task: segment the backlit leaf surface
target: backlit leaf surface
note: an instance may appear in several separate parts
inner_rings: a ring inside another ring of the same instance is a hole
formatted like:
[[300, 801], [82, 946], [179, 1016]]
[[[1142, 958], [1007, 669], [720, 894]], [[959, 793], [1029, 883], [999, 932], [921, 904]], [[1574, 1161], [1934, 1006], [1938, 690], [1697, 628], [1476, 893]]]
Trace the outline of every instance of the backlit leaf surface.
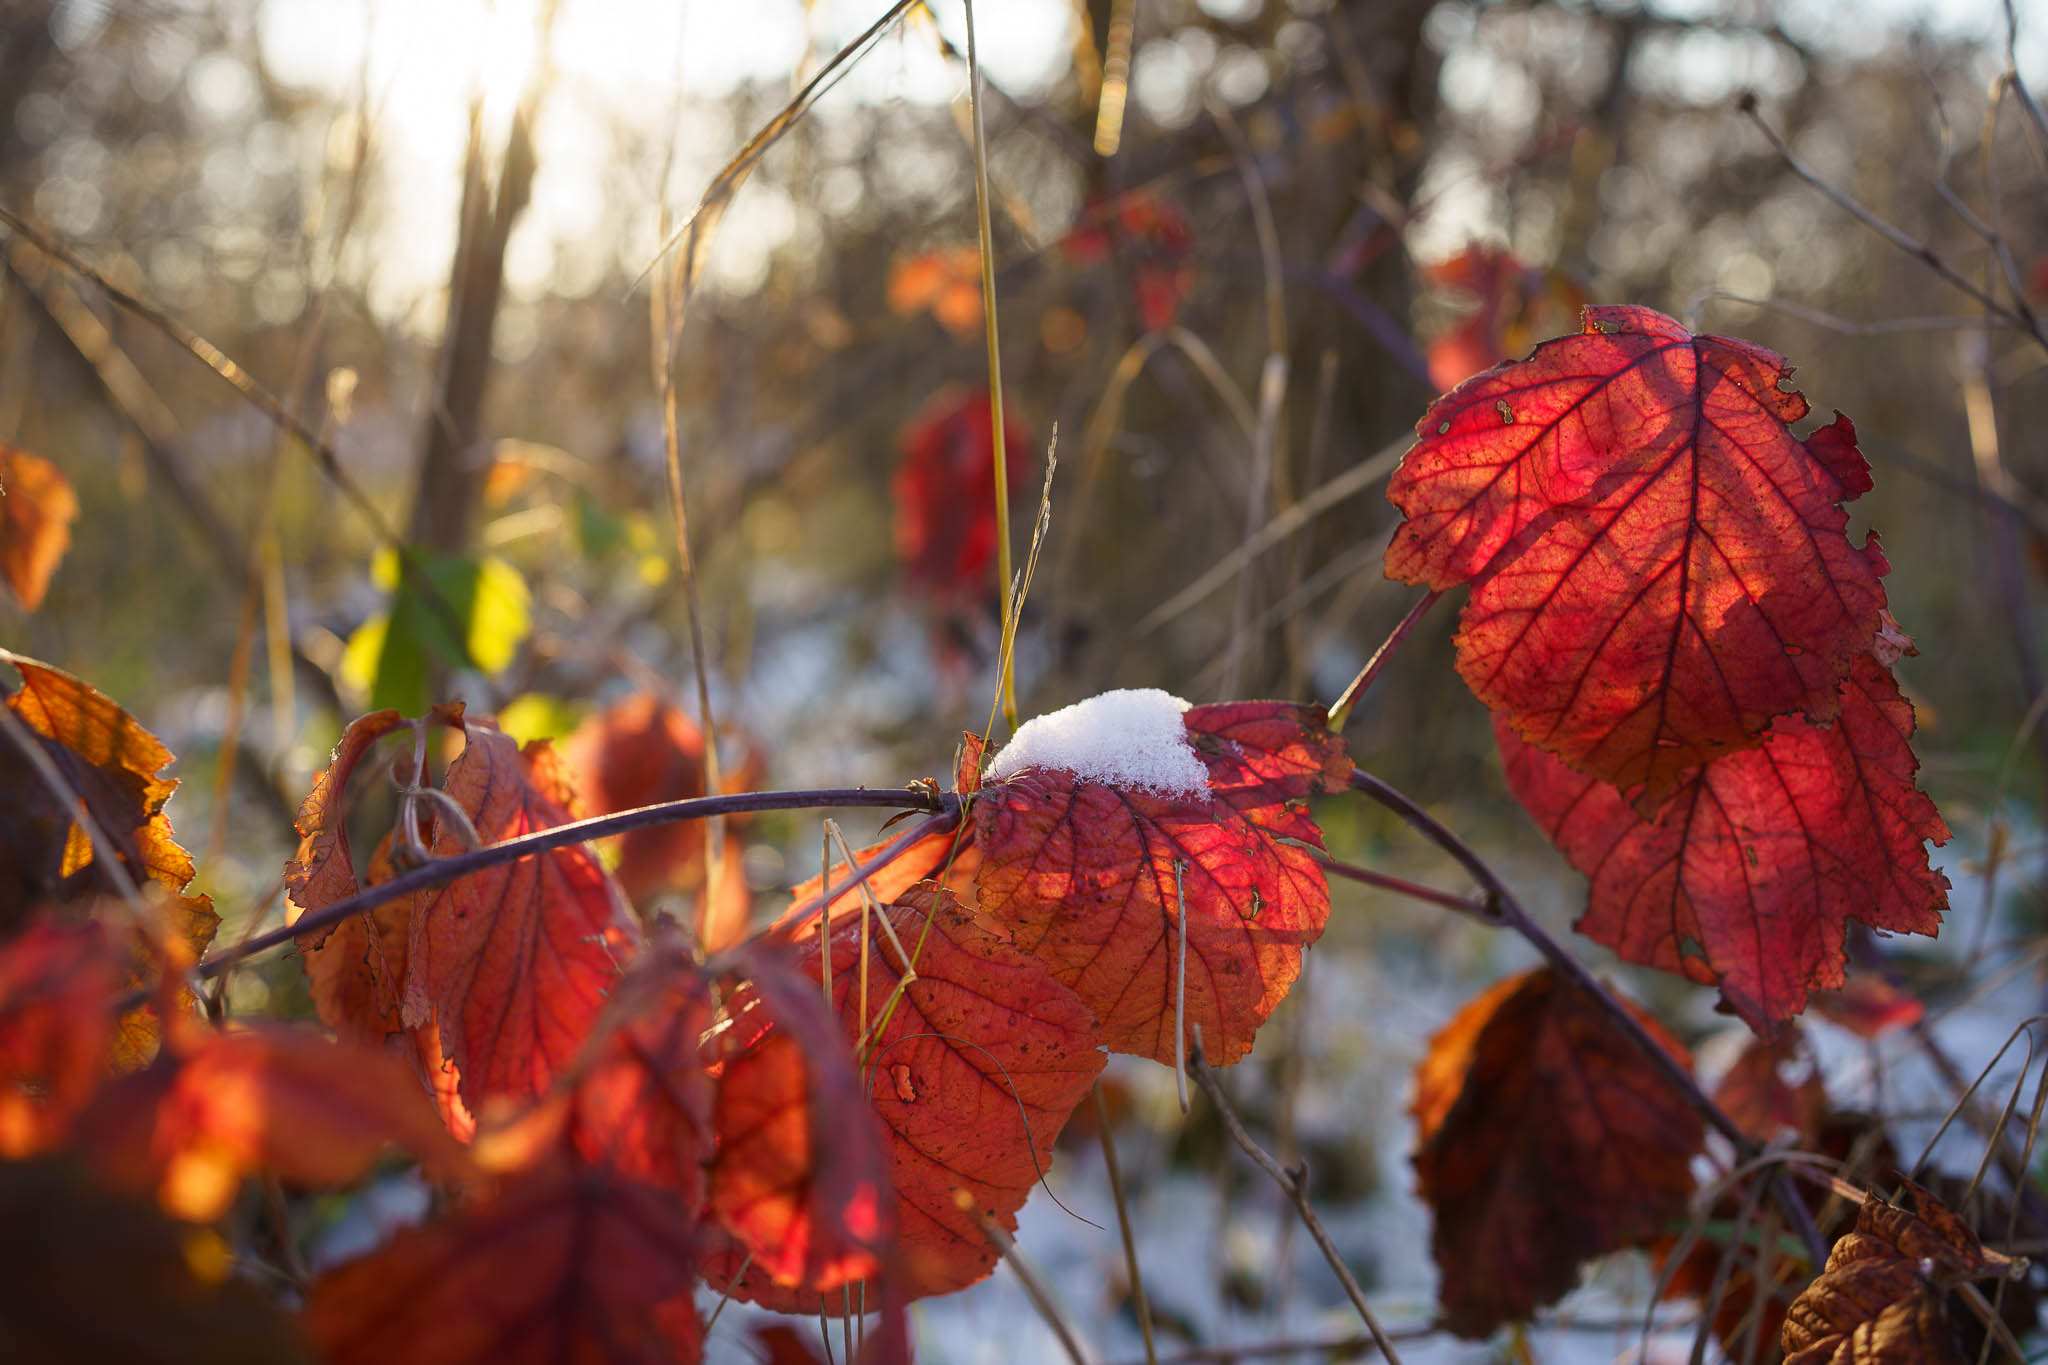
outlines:
[[1809, 411], [1781, 357], [1745, 342], [1693, 334], [1663, 315], [1636, 306], [1587, 308], [1584, 331], [1472, 379], [1431, 407], [1388, 495], [1407, 517], [1385, 556], [1390, 576], [1440, 589], [1471, 582], [1458, 640], [1458, 669], [1483, 702], [1508, 716], [1517, 733], [1580, 770], [1622, 787], [1644, 786], [1647, 809], [1691, 769], [1721, 753], [1757, 744], [1775, 716], [1797, 711], [1820, 723], [1836, 713], [1836, 683], [1879, 628], [1884, 560], [1874, 545], [1852, 546], [1841, 504], [1870, 488], [1868, 471], [1844, 417], [1801, 441], [1789, 427]]
[[51, 578], [70, 543], [70, 527], [80, 510], [76, 495], [57, 467], [42, 458], [0, 443], [0, 580], [4, 580], [25, 609], [35, 611], [41, 604]]
[[1576, 926], [1624, 958], [1718, 986], [1731, 1007], [1762, 1034], [1804, 1009], [1809, 989], [1842, 986], [1845, 923], [1852, 918], [1891, 932], [1936, 933], [1946, 901], [1947, 879], [1930, 868], [1925, 841], [1945, 841], [1949, 830], [1914, 781], [1913, 714], [1887, 670], [1866, 652], [1842, 685], [1841, 716], [1825, 729], [1792, 715], [1779, 718], [1762, 748], [1724, 755], [1693, 774], [1645, 821], [1622, 792], [1585, 776], [1527, 744], [1496, 720], [1510, 788], [1551, 839], [1592, 882], [1588, 909]]

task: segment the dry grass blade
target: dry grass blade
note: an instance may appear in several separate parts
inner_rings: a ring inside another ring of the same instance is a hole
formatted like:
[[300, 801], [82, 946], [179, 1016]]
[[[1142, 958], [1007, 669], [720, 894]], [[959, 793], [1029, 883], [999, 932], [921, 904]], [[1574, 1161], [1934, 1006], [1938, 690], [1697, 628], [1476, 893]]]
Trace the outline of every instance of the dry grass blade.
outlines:
[[664, 239], [655, 256], [632, 283], [636, 289], [677, 246], [689, 242], [680, 271], [685, 299], [699, 273], [718, 218], [737, 190], [766, 153], [889, 29], [923, 0], [896, 0], [882, 16], [828, 60], [783, 108], [754, 133], [712, 181], [687, 219]]
[[1093, 143], [1094, 152], [1103, 159], [1115, 156], [1120, 147], [1128, 90], [1135, 25], [1136, 0], [1114, 0], [1108, 25], [1106, 49]]

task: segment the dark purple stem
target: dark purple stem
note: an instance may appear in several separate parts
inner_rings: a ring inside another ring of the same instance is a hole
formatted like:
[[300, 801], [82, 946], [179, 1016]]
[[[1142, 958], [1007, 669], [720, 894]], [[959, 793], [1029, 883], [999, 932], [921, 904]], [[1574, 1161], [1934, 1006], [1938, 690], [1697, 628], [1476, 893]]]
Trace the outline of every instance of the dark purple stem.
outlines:
[[1431, 590], [1415, 603], [1329, 710], [1328, 725], [1333, 732], [1341, 733], [1356, 701], [1377, 677], [1415, 627], [1441, 597], [1441, 590]]
[[324, 930], [397, 897], [453, 881], [477, 871], [593, 839], [660, 824], [742, 812], [847, 807], [934, 811], [940, 819], [957, 819], [959, 798], [949, 794], [928, 794], [911, 789], [881, 790], [859, 788], [740, 793], [667, 802], [548, 828], [457, 855], [435, 859], [383, 883], [302, 916], [293, 924], [247, 940], [200, 963], [195, 970], [200, 977], [211, 977], [252, 956]]

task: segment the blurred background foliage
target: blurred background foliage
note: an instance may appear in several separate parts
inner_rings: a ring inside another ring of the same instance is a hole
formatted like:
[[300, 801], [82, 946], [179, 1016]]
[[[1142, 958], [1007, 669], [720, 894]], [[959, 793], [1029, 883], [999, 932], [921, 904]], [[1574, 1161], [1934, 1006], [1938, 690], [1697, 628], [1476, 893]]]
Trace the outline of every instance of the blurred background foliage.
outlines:
[[[2048, 530], [2048, 370], [2041, 351], [1795, 174], [1741, 108], [1746, 94], [1803, 165], [1994, 292], [2048, 289], [2048, 152], [1993, 81], [2008, 64], [2007, 12], [1994, 3], [1633, 0], [983, 0], [998, 302], [1022, 555], [1054, 426], [1059, 434], [1049, 533], [1022, 627], [1017, 682], [1027, 715], [1115, 686], [1161, 686], [1199, 702], [1237, 695], [1332, 700], [1414, 599], [1377, 568], [1393, 512], [1365, 482], [1238, 573], [1215, 571], [1256, 527], [1399, 444], [1443, 383], [1573, 325], [1580, 301], [1642, 303], [1789, 354], [1817, 413], [1853, 416], [1878, 484], [1852, 511], [1884, 536], [1894, 610], [1923, 651], [1900, 671], [1921, 712], [1924, 783], [1980, 855], [1997, 811], [2034, 808], [2048, 751], [2021, 723], [2041, 687]], [[173, 818], [230, 922], [273, 905], [293, 809], [350, 714], [458, 696], [528, 735], [560, 734], [627, 692], [652, 688], [696, 714], [687, 602], [667, 506], [661, 388], [647, 274], [660, 240], [747, 137], [884, 7], [850, 0], [436, 0], [8, 0], [0, 9], [0, 202], [224, 350], [329, 439], [348, 486], [163, 334], [10, 233], [0, 288], [0, 438], [53, 461], [80, 491], [74, 545], [36, 613], [0, 605], [5, 644], [77, 672], [127, 706], [180, 756]], [[763, 159], [721, 220], [672, 365], [705, 656], [727, 766], [766, 786], [891, 785], [948, 772], [957, 736], [989, 715], [997, 638], [993, 570], [973, 543], [992, 478], [946, 461], [989, 435], [960, 420], [921, 465], [904, 454], [985, 382], [960, 5], [940, 2], [880, 40]], [[1454, 682], [1442, 610], [1359, 707], [1353, 752], [1525, 874], [1561, 920], [1580, 891], [1506, 799], [1482, 709]], [[1380, 937], [1379, 974], [1459, 975], [1500, 949], [1481, 932], [1395, 904], [1342, 888], [1332, 944]], [[745, 831], [758, 914], [817, 862], [815, 822], [770, 818]], [[1378, 817], [1335, 803], [1324, 815], [1340, 855], [1441, 882], [1448, 875]], [[1276, 325], [1287, 370], [1272, 470], [1257, 468], [1253, 430]], [[2040, 86], [2048, 29], [2037, 11], [2017, 33], [2017, 64]], [[402, 540], [454, 617], [408, 593], [392, 554]], [[1333, 1196], [1376, 1179], [1356, 1156], [1329, 1158]], [[1415, 1004], [1390, 1024], [1411, 1046], [1444, 1014]], [[238, 992], [297, 991], [290, 966], [241, 977]]]

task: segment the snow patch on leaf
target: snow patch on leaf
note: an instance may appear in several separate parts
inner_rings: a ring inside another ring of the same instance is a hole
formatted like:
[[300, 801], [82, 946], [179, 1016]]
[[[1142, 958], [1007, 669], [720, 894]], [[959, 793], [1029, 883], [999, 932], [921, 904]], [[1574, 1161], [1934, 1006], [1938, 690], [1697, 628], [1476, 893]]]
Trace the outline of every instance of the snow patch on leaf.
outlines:
[[1191, 745], [1183, 717], [1190, 703], [1158, 689], [1123, 689], [1109, 691], [1026, 722], [992, 762], [990, 776], [1000, 781], [1028, 769], [1055, 769], [1073, 773], [1079, 779], [1126, 791], [1144, 791], [1171, 798], [1199, 799], [1208, 792], [1209, 772]]

